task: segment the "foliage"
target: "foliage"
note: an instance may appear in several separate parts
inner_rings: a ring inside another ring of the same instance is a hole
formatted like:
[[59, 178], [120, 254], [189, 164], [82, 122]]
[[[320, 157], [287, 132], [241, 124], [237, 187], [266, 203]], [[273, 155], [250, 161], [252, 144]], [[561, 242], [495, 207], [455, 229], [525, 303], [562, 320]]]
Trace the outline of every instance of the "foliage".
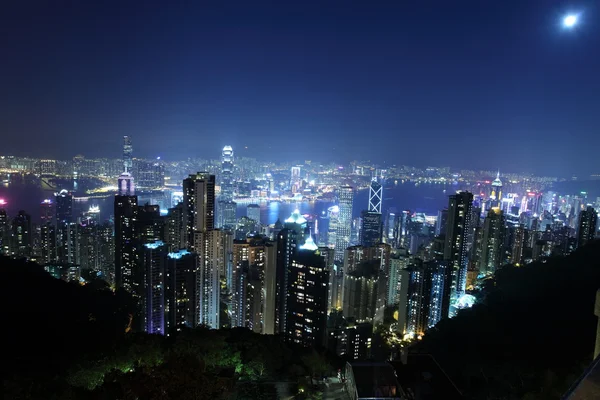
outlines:
[[331, 372], [331, 366], [324, 356], [320, 354], [315, 350], [312, 350], [310, 353], [302, 357], [301, 359], [303, 363], [312, 376], [317, 376], [319, 377], [327, 374]]
[[[276, 380], [285, 382], [294, 381], [308, 372], [317, 375], [332, 371], [332, 361], [327, 354], [287, 345], [279, 336], [257, 334], [247, 329], [236, 328], [232, 329], [211, 330], [204, 327], [183, 330], [173, 337], [128, 332], [127, 328], [134, 309], [132, 300], [124, 291], [113, 292], [108, 286], [98, 282], [84, 286], [64, 282], [53, 278], [35, 264], [2, 259], [2, 271], [7, 281], [16, 283], [3, 292], [5, 303], [13, 305], [7, 318], [11, 321], [8, 340], [11, 345], [2, 361], [4, 371], [13, 372], [4, 376], [4, 398], [36, 399], [41, 398], [69, 399], [74, 398], [105, 399], [219, 399], [233, 392], [237, 381], [241, 398], [276, 398], [274, 387], [265, 382]], [[43, 332], [31, 340], [32, 332]]]
[[278, 398], [276, 389], [274, 385], [270, 384], [251, 382], [243, 382], [237, 386], [235, 396], [236, 399], [241, 400], [266, 399], [264, 400], [277, 400]]

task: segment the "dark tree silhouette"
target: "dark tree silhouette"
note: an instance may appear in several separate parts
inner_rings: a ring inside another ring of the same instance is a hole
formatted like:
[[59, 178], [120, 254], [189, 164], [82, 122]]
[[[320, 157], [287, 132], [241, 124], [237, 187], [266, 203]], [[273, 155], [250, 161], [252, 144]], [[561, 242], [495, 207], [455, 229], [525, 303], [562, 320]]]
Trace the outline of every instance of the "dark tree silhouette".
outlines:
[[593, 313], [595, 293], [600, 287], [600, 242], [595, 241], [565, 258], [555, 258], [521, 267], [505, 267], [496, 274], [495, 282], [486, 289], [483, 303], [462, 312], [455, 318], [442, 321], [433, 329], [429, 330], [414, 350], [432, 353], [465, 392], [472, 398], [520, 399], [527, 395], [529, 399], [540, 398], [555, 398], [568, 387], [585, 366], [591, 362], [597, 321]]

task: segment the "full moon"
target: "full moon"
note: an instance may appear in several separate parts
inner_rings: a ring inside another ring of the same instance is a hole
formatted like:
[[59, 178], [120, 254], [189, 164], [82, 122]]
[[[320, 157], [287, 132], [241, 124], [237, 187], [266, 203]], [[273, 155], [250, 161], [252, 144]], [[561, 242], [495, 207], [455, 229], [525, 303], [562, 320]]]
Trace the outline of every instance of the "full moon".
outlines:
[[563, 19], [563, 26], [567, 28], [571, 28], [575, 26], [577, 24], [578, 20], [578, 19], [577, 15], [572, 14], [565, 16]]

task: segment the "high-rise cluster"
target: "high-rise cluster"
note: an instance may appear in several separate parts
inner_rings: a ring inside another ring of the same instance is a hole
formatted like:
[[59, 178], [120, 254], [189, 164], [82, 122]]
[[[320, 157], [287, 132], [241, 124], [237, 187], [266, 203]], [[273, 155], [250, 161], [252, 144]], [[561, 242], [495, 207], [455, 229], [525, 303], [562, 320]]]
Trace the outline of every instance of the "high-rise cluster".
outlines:
[[[0, 200], [0, 254], [41, 262], [53, 276], [68, 280], [83, 280], [94, 275], [131, 294], [137, 308], [131, 327], [135, 330], [170, 336], [187, 327], [246, 328], [260, 334], [276, 334], [298, 345], [328, 347], [333, 353], [353, 359], [368, 359], [372, 354], [376, 327], [393, 317], [392, 327], [400, 337], [420, 337], [442, 320], [473, 304], [473, 291], [508, 264], [516, 267], [552, 256], [563, 256], [597, 238], [599, 197], [595, 202], [585, 191], [574, 195], [560, 195], [538, 180], [502, 177], [497, 172], [468, 173], [468, 179], [447, 169], [430, 167], [423, 171], [407, 167], [382, 168], [354, 163], [350, 167], [311, 162], [263, 163], [244, 157], [235, 158], [232, 146], [224, 146], [218, 160], [189, 160], [179, 163], [133, 158], [132, 138], [125, 135], [120, 160], [94, 160], [76, 155], [71, 163], [44, 159], [27, 164], [27, 171], [34, 171], [47, 194], [57, 176], [78, 182], [87, 176], [112, 177], [117, 186], [107, 188], [113, 207], [109, 216], [93, 200], [82, 209], [84, 202], [96, 197], [96, 189], [80, 197], [76, 186], [67, 190], [55, 189], [39, 206], [39, 224], [23, 209], [9, 216], [6, 202]], [[395, 208], [403, 202], [393, 191], [406, 180], [435, 181], [441, 191], [450, 190], [449, 182], [464, 190], [448, 193], [443, 209], [432, 213]], [[0, 158], [0, 164], [10, 170], [30, 161]]]

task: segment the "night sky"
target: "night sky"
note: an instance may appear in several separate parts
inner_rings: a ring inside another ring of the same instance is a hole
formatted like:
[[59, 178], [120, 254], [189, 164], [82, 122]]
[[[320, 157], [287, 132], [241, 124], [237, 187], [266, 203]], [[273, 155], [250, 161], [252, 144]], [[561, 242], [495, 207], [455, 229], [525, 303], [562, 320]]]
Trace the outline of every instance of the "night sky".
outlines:
[[[507, 0], [503, 1], [274, 1], [269, 3], [221, 1], [4, 1], [0, 13], [0, 155], [69, 158], [79, 153], [89, 157], [120, 157], [121, 136], [133, 135], [135, 156], [177, 158], [192, 156], [217, 158], [223, 145], [232, 144], [238, 154], [279, 161], [293, 160], [348, 161], [356, 159], [421, 166], [450, 166], [458, 168], [485, 168], [561, 175], [600, 172], [600, 2], [594, 1]], [[581, 22], [573, 31], [561, 27], [561, 16], [570, 11], [581, 13]]]

